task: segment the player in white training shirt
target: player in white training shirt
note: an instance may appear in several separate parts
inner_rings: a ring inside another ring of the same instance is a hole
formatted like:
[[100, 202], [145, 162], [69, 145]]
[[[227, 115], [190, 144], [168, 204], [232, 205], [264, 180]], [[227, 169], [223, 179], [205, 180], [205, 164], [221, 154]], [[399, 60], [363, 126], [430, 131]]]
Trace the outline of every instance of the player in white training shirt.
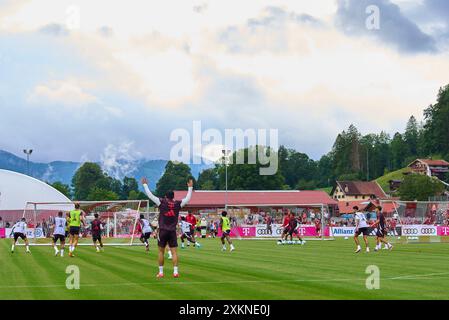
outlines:
[[26, 251], [27, 253], [31, 253], [29, 249], [29, 244], [28, 240], [26, 236], [27, 223], [25, 218], [23, 218], [19, 221], [12, 227], [11, 234], [13, 234], [14, 240], [14, 241], [11, 248], [11, 253], [14, 253], [15, 246], [19, 237], [23, 240], [24, 240], [26, 247]]
[[369, 231], [369, 227], [367, 219], [363, 212], [359, 212], [359, 209], [356, 205], [354, 208], [353, 206], [354, 212], [354, 216], [356, 224], [356, 227], [354, 236], [354, 240], [357, 246], [356, 253], [359, 253], [361, 250], [360, 241], [359, 243], [358, 236], [363, 233], [363, 237], [366, 247], [366, 252], [370, 252], [369, 247], [368, 239], [367, 238]]
[[147, 251], [149, 251], [149, 242], [148, 240], [153, 232], [153, 230], [150, 224], [149, 220], [145, 219], [143, 214], [141, 214], [140, 217], [139, 221], [141, 228], [142, 232], [141, 234], [140, 241], [145, 244], [146, 250]]
[[[64, 255], [65, 239], [66, 227], [67, 221], [65, 217], [63, 217], [63, 212], [59, 211], [57, 217], [55, 217], [55, 221], [53, 235], [53, 245], [55, 252], [55, 256], [57, 256], [59, 251], [61, 256], [62, 258]], [[58, 251], [57, 243], [58, 239], [60, 242], [60, 251], [59, 250]]]
[[181, 216], [180, 229], [181, 227], [181, 238], [180, 236], [181, 242], [181, 248], [183, 249], [185, 248], [184, 244], [184, 240], [186, 239], [190, 242], [194, 244], [197, 248], [201, 247], [201, 246], [197, 241], [196, 242], [192, 236], [191, 232], [192, 228], [192, 224], [186, 221], [186, 220], [185, 216]]

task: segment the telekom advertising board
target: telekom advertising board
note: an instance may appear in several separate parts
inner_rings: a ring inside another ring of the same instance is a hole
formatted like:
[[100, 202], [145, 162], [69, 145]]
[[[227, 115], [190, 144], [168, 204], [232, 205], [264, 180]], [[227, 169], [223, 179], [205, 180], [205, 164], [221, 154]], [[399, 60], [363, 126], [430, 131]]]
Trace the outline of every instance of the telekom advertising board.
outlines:
[[[254, 225], [235, 227], [231, 229], [230, 237], [272, 237], [277, 238], [281, 236], [283, 230], [282, 225], [278, 224], [271, 225], [271, 230], [265, 225]], [[312, 237], [319, 236], [316, 232], [315, 226], [305, 225], [301, 225], [298, 229], [300, 236]], [[324, 235], [327, 236], [329, 235], [329, 231], [326, 227]], [[222, 233], [221, 228], [218, 231], [218, 236], [221, 237]]]
[[438, 236], [449, 236], [449, 226], [438, 226], [437, 228], [437, 232]]
[[[254, 226], [242, 226], [238, 227], [235, 227], [231, 228], [230, 236], [233, 237], [256, 237], [256, 230]], [[221, 237], [222, 233], [222, 231], [220, 227], [218, 231], [218, 236]]]
[[[232, 228], [231, 233], [231, 237], [271, 237], [276, 238], [281, 236], [283, 229], [281, 224], [273, 224], [270, 229], [265, 225], [256, 225], [236, 227]], [[402, 225], [401, 230], [403, 236], [449, 236], [449, 226], [414, 225]], [[343, 237], [350, 237], [354, 235], [355, 227], [325, 227], [324, 232], [324, 236]], [[301, 225], [298, 229], [300, 236], [310, 237], [314, 237], [318, 236], [316, 232], [315, 226], [307, 225]], [[221, 236], [221, 231], [219, 228], [218, 236]]]

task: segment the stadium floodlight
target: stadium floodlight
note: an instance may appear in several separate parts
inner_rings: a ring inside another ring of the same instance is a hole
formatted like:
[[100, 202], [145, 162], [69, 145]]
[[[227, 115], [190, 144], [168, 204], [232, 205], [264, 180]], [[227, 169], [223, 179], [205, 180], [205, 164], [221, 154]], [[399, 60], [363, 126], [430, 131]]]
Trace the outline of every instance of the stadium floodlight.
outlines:
[[29, 166], [29, 160], [31, 153], [32, 155], [33, 150], [32, 149], [26, 150], [28, 149], [24, 149], [23, 151], [27, 156], [27, 175], [30, 175]]

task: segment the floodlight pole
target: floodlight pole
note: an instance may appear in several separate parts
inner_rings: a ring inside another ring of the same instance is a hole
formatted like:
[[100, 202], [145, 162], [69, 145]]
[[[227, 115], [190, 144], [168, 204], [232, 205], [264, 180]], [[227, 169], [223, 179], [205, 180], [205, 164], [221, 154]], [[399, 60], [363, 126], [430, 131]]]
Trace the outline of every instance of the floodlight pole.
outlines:
[[29, 149], [25, 149], [22, 151], [26, 154], [27, 158], [27, 175], [30, 175], [29, 164], [29, 160], [31, 153], [32, 155], [33, 150], [31, 149], [27, 150]]

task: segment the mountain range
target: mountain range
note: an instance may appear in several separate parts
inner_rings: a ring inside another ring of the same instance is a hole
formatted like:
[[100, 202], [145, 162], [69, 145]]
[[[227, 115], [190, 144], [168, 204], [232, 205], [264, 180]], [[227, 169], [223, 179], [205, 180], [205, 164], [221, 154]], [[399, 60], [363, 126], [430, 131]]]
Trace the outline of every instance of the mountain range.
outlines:
[[[81, 162], [63, 161], [56, 161], [44, 163], [29, 161], [29, 175], [40, 180], [51, 183], [59, 181], [65, 184], [71, 185], [72, 178], [77, 169], [83, 164]], [[126, 176], [138, 179], [144, 176], [148, 178], [150, 188], [155, 189], [157, 182], [164, 172], [168, 160], [137, 160], [130, 162], [122, 163], [127, 169]], [[4, 169], [14, 171], [19, 173], [28, 174], [27, 160], [6, 151], [0, 149], [0, 169]], [[197, 178], [200, 172], [212, 166], [205, 164], [192, 164], [190, 167], [193, 176]], [[122, 179], [125, 175], [120, 168], [111, 168], [109, 165], [107, 170], [102, 166], [107, 173], [115, 178]], [[120, 161], [118, 161], [117, 166], [121, 166]]]

